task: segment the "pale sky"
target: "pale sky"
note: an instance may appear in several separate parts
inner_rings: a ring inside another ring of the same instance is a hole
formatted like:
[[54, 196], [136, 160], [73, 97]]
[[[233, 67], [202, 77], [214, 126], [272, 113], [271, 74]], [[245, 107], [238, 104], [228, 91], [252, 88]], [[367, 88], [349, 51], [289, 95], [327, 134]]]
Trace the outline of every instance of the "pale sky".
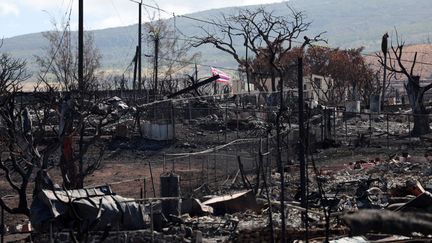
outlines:
[[[78, 0], [0, 0], [0, 38], [6, 38], [29, 33], [44, 31], [52, 29], [52, 24], [53, 20], [59, 23], [64, 19], [67, 14], [70, 4], [74, 8], [72, 9], [71, 26], [74, 31], [77, 25], [77, 18]], [[137, 17], [138, 13], [137, 4], [128, 0], [84, 0], [84, 23], [85, 29], [92, 30], [119, 26], [123, 26], [137, 23]], [[162, 9], [175, 14], [185, 14], [209, 9], [220, 8], [231, 6], [239, 6], [280, 2], [281, 0], [210, 0], [144, 0], [143, 3], [154, 6], [158, 5]], [[143, 8], [143, 20], [149, 20], [148, 12]], [[161, 18], [167, 18], [173, 16], [165, 13], [161, 13]], [[154, 10], [148, 9], [152, 15], [154, 14]]]

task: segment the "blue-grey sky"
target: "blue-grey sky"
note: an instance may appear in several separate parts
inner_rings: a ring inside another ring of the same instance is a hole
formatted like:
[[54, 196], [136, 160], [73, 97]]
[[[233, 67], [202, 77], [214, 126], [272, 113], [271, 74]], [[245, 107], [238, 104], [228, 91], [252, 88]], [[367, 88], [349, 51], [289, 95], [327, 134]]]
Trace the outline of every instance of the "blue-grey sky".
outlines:
[[[60, 23], [65, 19], [70, 5], [72, 5], [72, 10], [71, 25], [72, 29], [76, 29], [77, 23], [77, 18], [78, 0], [0, 0], [0, 38], [6, 38], [19, 35], [49, 30], [53, 28], [53, 21]], [[137, 4], [127, 0], [84, 0], [85, 28], [90, 30], [121, 26], [137, 23]], [[158, 5], [160, 8], [176, 14], [183, 14], [210, 9], [232, 6], [238, 6], [258, 4], [265, 4], [275, 2], [281, 2], [281, 0], [239, 0], [235, 1], [229, 0], [170, 0], [144, 0], [143, 3], [154, 6]], [[148, 12], [144, 8], [143, 15], [143, 20], [149, 19]], [[161, 13], [161, 18], [166, 18], [172, 16], [165, 13]], [[149, 9], [151, 15], [154, 15], [154, 10]]]

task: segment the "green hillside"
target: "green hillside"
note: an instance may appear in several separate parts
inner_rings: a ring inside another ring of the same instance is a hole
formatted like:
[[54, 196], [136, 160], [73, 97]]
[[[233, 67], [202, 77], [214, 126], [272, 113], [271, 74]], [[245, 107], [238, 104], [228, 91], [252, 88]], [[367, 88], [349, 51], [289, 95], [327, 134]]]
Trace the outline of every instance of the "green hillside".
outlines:
[[[404, 0], [364, 0], [360, 1], [348, 0], [292, 0], [287, 3], [299, 11], [305, 11], [308, 20], [313, 22], [307, 34], [311, 36], [326, 30], [325, 38], [329, 40], [329, 45], [333, 47], [354, 47], [365, 46], [368, 53], [378, 49], [383, 32], [393, 33], [395, 27], [407, 43], [423, 43], [427, 42], [432, 31], [431, 25], [432, 21], [432, 0], [414, 0], [410, 1]], [[95, 36], [96, 45], [101, 51], [103, 58], [102, 64], [104, 69], [110, 70], [112, 69], [123, 70], [132, 59], [136, 41], [136, 33], [137, 25], [106, 29], [93, 31]], [[27, 59], [33, 71], [37, 69], [34, 63], [34, 55], [41, 54], [43, 49], [47, 44], [40, 32], [6, 39], [1, 50], [9, 52], [15, 56]], [[200, 62], [211, 65], [233, 67], [237, 66], [230, 57], [218, 50], [209, 46], [196, 49], [202, 54]], [[193, 21], [185, 18], [177, 17], [175, 21], [177, 27], [186, 36], [199, 35], [199, 26], [207, 27], [205, 23]], [[204, 11], [188, 15], [200, 19], [210, 19], [220, 16], [221, 12], [227, 13], [235, 12], [237, 8], [227, 8]], [[286, 2], [267, 5], [268, 10], [274, 11], [277, 15], [290, 14], [285, 6]], [[143, 53], [149, 53], [148, 43], [143, 44]], [[173, 19], [169, 19], [170, 25], [174, 23]], [[257, 6], [248, 6], [252, 8]]]

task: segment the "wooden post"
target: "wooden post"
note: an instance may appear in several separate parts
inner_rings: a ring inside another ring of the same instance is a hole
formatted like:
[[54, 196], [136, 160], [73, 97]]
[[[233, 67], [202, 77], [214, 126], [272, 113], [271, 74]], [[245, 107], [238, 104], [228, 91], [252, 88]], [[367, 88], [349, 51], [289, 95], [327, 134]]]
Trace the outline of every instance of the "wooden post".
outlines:
[[347, 127], [347, 118], [345, 110], [344, 112], [344, 118], [345, 132], [345, 136], [347, 144], [348, 144], [348, 140]]
[[389, 115], [387, 112], [386, 116], [387, 126], [387, 148], [389, 148]]
[[267, 133], [266, 150], [267, 154], [268, 152], [267, 159], [267, 172], [268, 180], [270, 183], [271, 179], [271, 169], [272, 171], [271, 159], [270, 146], [269, 141], [270, 143], [269, 133]]
[[214, 151], [214, 181], [216, 184], [217, 180], [217, 170], [216, 165], [217, 161], [216, 148]]
[[164, 152], [163, 157], [163, 172], [165, 172], [166, 164], [166, 155]]
[[173, 136], [173, 140], [177, 139], [176, 138], [176, 134], [175, 123], [176, 125], [175, 119], [175, 115], [174, 104], [171, 100], [171, 116], [172, 120]]
[[336, 121], [337, 111], [335, 108], [333, 111], [333, 135], [335, 142], [337, 138], [336, 131]]
[[209, 182], [209, 161], [210, 159], [208, 153], [207, 156], [206, 162], [207, 162], [206, 180], [207, 186]]
[[[304, 119], [304, 110], [303, 87], [303, 61], [302, 57], [298, 57], [298, 106], [299, 112], [298, 117], [299, 115], [299, 155], [298, 153], [300, 164], [300, 173], [301, 195], [301, 205], [303, 208], [307, 208], [306, 179], [306, 171], [307, 167], [305, 158], [304, 153], [304, 140], [305, 136]], [[284, 227], [282, 231], [285, 237], [285, 218], [283, 217], [282, 227]], [[281, 198], [281, 206], [282, 208], [281, 213], [284, 214], [283, 207], [285, 199]], [[307, 228], [307, 218], [304, 218], [305, 228]], [[283, 173], [283, 169], [279, 172]], [[282, 190], [284, 187], [282, 184]], [[283, 179], [283, 174], [281, 175]]]
[[153, 209], [153, 205], [151, 200], [150, 203], [150, 212], [151, 226], [150, 224], [151, 230], [151, 242], [154, 242], [154, 224]]
[[271, 242], [273, 243], [275, 242], [274, 235], [274, 231], [272, 213], [272, 209], [270, 195], [269, 191], [269, 187], [267, 183], [266, 175], [264, 171], [263, 160], [263, 156], [261, 147], [260, 146], [259, 157], [259, 161], [262, 174], [264, 187], [266, 191], [267, 202], [269, 206], [268, 212], [269, 220], [269, 225], [271, 233]]
[[324, 129], [325, 131], [324, 124], [325, 113], [323, 109], [321, 112], [320, 128], [321, 128], [320, 130], [321, 142], [325, 141], [324, 140]]
[[139, 5], [138, 20], [138, 37], [137, 55], [138, 73], [138, 90], [141, 91], [142, 85], [142, 54], [142, 29], [142, 0], [138, 3]]
[[236, 105], [236, 126], [237, 126], [236, 130], [237, 134], [237, 138], [239, 138], [239, 108], [237, 102]]
[[151, 179], [153, 194], [154, 197], [156, 197], [156, 195], [154, 181], [152, 170], [151, 163], [150, 161], [148, 162], [149, 168]]
[[[154, 43], [155, 47], [154, 63], [154, 91], [155, 99], [153, 100], [157, 100], [158, 90], [158, 67], [159, 43], [159, 32], [155, 33], [154, 34]], [[159, 91], [162, 92], [162, 90]]]
[[146, 184], [146, 178], [143, 179], [143, 184], [144, 192], [143, 197], [146, 198], [147, 197], [146, 193], [147, 195]]
[[79, 0], [79, 4], [78, 9], [79, 14], [78, 19], [79, 17], [78, 30], [78, 80], [79, 92], [83, 92], [84, 87], [83, 80], [84, 58], [84, 53], [83, 55], [84, 49], [84, 26], [83, 28], [84, 23], [84, 19], [83, 0]]
[[202, 165], [201, 168], [201, 183], [204, 184], [205, 183], [204, 180], [204, 160], [201, 160]]
[[382, 38], [381, 48], [384, 55], [383, 74], [383, 87], [382, 91], [381, 102], [380, 107], [381, 105], [381, 111], [384, 111], [385, 98], [386, 84], [386, 73], [387, 69], [386, 62], [387, 64], [388, 41], [388, 37], [389, 37], [388, 33], [385, 33]]
[[[189, 175], [193, 174], [192, 173], [191, 166], [191, 155], [189, 155], [188, 158], [188, 165]], [[192, 175], [189, 179], [188, 177], [189, 183], [189, 187], [191, 193], [193, 190], [192, 185], [192, 181], [193, 177]]]
[[225, 124], [225, 143], [227, 143], [227, 130], [228, 114], [228, 108], [226, 105], [225, 110], [225, 120], [224, 118]]
[[373, 114], [369, 113], [369, 130], [370, 134], [369, 139], [370, 139], [369, 144], [371, 142], [372, 138], [372, 115]]

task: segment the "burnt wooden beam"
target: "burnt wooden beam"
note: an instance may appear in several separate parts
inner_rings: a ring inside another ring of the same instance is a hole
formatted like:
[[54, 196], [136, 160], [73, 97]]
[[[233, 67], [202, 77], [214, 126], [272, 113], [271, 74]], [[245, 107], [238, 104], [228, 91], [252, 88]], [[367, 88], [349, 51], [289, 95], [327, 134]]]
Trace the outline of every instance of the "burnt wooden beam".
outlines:
[[212, 82], [220, 78], [219, 75], [217, 75], [197, 83], [187, 87], [179, 91], [174, 93], [167, 96], [167, 98], [172, 98], [177, 96], [188, 92], [196, 89], [202, 86]]

